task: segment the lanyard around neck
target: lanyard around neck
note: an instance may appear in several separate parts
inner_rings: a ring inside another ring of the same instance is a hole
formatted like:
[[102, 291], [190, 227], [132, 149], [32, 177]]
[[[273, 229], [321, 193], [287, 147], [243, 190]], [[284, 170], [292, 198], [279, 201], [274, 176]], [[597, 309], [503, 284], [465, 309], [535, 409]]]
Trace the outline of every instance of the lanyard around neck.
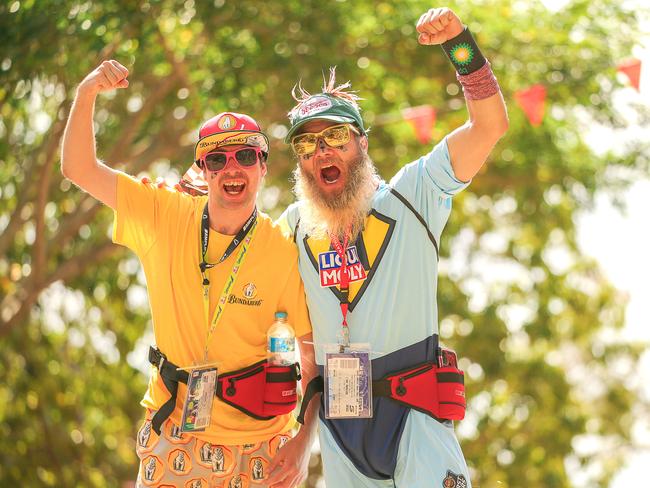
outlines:
[[349, 329], [347, 321], [347, 317], [349, 305], [349, 271], [347, 261], [347, 255], [348, 235], [345, 236], [343, 243], [337, 237], [330, 235], [331, 243], [335, 250], [341, 261], [340, 276], [339, 284], [341, 296], [340, 301], [340, 305], [342, 316], [342, 325], [343, 345], [347, 347], [349, 344]]
[[[209, 222], [208, 208], [207, 203], [203, 213], [201, 228], [202, 260], [200, 266], [203, 279], [203, 298], [205, 322], [208, 324], [208, 328], [204, 356], [204, 361], [208, 360], [208, 349], [211, 337], [224, 312], [228, 296], [232, 289], [243, 263], [257, 226], [257, 210], [255, 209], [240, 231], [236, 235], [222, 256], [218, 263], [213, 264], [207, 263], [205, 259], [209, 240]], [[227, 259], [241, 242], [242, 244], [229, 275], [225, 283], [216, 307], [212, 321], [209, 320], [209, 295], [210, 283], [206, 274], [206, 270], [213, 267]]]
[[255, 208], [250, 216], [232, 240], [217, 263], [208, 263], [206, 259], [209, 241], [209, 218], [208, 203], [206, 202], [201, 221], [201, 263], [199, 264], [204, 280], [204, 285], [209, 285], [209, 281], [205, 275], [205, 271], [226, 260], [243, 240], [253, 227], [257, 219], [257, 209]]

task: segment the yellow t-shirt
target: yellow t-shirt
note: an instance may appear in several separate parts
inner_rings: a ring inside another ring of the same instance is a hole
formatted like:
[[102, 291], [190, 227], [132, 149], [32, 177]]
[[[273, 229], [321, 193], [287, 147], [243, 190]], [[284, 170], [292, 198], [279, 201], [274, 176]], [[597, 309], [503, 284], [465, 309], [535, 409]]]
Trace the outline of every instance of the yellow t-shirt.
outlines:
[[[148, 183], [143, 183], [121, 172], [118, 179], [113, 241], [128, 247], [136, 253], [142, 264], [146, 278], [156, 344], [173, 364], [184, 366], [203, 361], [208, 328], [205, 317], [200, 268], [200, 221], [208, 197], [199, 198]], [[275, 311], [286, 311], [298, 338], [311, 332], [303, 287], [298, 270], [298, 259], [296, 247], [265, 214], [258, 213], [257, 229], [229, 297], [228, 303], [209, 343], [209, 362], [216, 361], [221, 372], [234, 371], [266, 358], [266, 332], [273, 322]], [[295, 419], [289, 414], [265, 421], [257, 420], [214, 398], [210, 428], [195, 435], [203, 440], [218, 444], [237, 445], [255, 443], [267, 439], [292, 427]], [[208, 271], [210, 282], [210, 319], [240, 249], [238, 246], [225, 261]], [[157, 409], [171, 396], [153, 366], [148, 389], [141, 403], [146, 408]], [[216, 263], [233, 237], [210, 231], [207, 262]], [[170, 417], [177, 426], [181, 423], [182, 407], [186, 394], [186, 386], [180, 382], [175, 409]]]

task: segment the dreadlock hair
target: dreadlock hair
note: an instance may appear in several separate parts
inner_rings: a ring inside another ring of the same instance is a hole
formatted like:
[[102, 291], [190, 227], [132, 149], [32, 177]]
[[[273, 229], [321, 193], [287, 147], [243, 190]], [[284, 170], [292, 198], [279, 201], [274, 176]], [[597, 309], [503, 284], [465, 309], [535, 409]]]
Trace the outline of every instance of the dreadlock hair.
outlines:
[[[358, 96], [354, 90], [347, 90], [352, 87], [350, 80], [342, 84], [336, 85], [336, 66], [329, 68], [329, 79], [327, 81], [323, 72], [323, 84], [321, 93], [329, 95], [343, 100], [350, 104], [359, 111], [361, 110], [357, 102], [363, 99]], [[292, 89], [292, 97], [297, 103], [288, 114], [291, 119], [293, 115], [301, 106], [305, 102], [313, 95], [306, 90], [302, 85], [302, 81], [300, 80]]]

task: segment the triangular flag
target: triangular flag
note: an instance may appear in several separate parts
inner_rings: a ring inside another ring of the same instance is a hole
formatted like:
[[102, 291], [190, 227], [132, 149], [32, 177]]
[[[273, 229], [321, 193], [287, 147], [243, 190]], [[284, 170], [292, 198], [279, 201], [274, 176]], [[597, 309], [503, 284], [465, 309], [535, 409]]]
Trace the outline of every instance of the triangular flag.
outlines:
[[640, 59], [633, 58], [622, 62], [617, 66], [617, 70], [625, 74], [629, 80], [630, 84], [638, 91], [640, 90], [640, 83], [641, 63]]
[[525, 90], [519, 90], [515, 92], [515, 99], [525, 113], [532, 126], [538, 126], [543, 122], [545, 108], [546, 88], [540, 84], [536, 84]]
[[435, 108], [429, 105], [420, 106], [407, 108], [402, 110], [402, 117], [411, 124], [415, 131], [416, 137], [421, 144], [427, 144], [431, 142], [432, 138], [432, 130], [435, 124], [436, 118], [436, 113]]

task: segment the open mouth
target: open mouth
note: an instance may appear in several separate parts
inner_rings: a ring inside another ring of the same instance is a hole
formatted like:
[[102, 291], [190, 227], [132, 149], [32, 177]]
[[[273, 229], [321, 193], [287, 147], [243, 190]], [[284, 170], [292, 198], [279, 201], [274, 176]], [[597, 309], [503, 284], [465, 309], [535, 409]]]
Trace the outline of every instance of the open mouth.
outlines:
[[333, 165], [327, 165], [322, 167], [320, 171], [321, 177], [324, 182], [328, 184], [332, 184], [336, 182], [339, 178], [341, 173], [340, 169]]
[[241, 181], [229, 181], [223, 184], [223, 189], [227, 194], [235, 196], [241, 194], [244, 190], [246, 186], [245, 182]]

